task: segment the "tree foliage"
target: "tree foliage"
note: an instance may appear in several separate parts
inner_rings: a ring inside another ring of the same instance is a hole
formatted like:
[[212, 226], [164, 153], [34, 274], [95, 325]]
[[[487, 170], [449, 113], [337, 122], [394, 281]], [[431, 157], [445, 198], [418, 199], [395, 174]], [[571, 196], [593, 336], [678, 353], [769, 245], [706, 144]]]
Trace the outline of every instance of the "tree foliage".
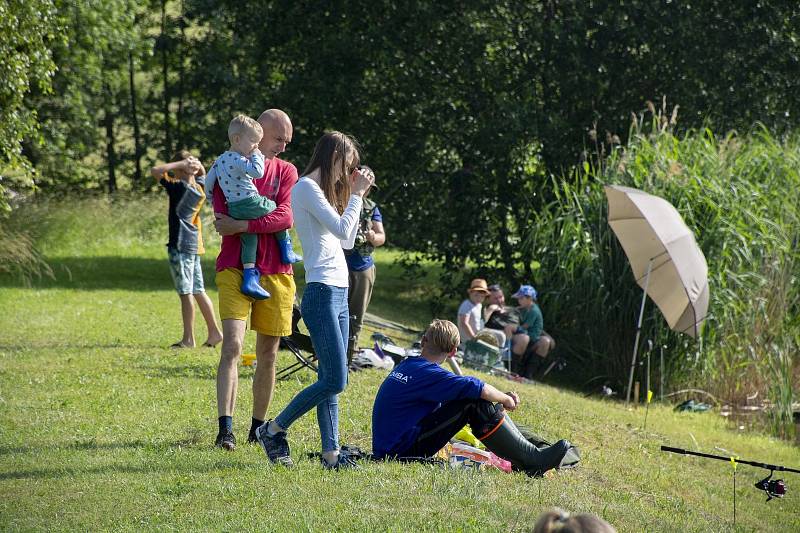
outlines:
[[56, 0], [57, 17], [64, 38], [52, 47], [52, 56], [58, 68], [52, 81], [53, 92], [45, 93], [36, 91], [32, 93], [31, 101], [38, 111], [42, 127], [43, 143], [25, 143], [25, 154], [40, 171], [39, 184], [45, 188], [98, 188], [107, 176], [109, 148], [116, 148], [117, 138], [113, 135], [109, 146], [108, 126], [113, 127], [117, 121], [129, 126], [128, 70], [129, 54], [138, 59], [148, 52], [139, 27], [135, 23], [136, 3], [129, 0], [103, 0], [77, 2]]
[[8, 207], [6, 189], [9, 179], [20, 185], [30, 184], [32, 169], [29, 161], [21, 155], [21, 143], [25, 137], [34, 142], [38, 141], [40, 132], [37, 111], [31, 104], [29, 96], [33, 89], [46, 94], [50, 89], [50, 81], [55, 69], [51, 56], [51, 48], [56, 40], [58, 29], [55, 19], [55, 9], [51, 0], [4, 0], [0, 5], [0, 81], [0, 208], [4, 210]]
[[[583, 196], [555, 177], [583, 171], [585, 188], [609, 177], [585, 174], [593, 157], [616, 157], [627, 142], [632, 113], [639, 117], [648, 101], [678, 103], [682, 119], [668, 140], [679, 144], [682, 133], [708, 127], [725, 139], [725, 131], [749, 131], [757, 121], [780, 140], [800, 126], [800, 4], [775, 0], [731, 3], [720, 0], [631, 0], [623, 3], [583, 0], [397, 2], [393, 0], [306, 1], [254, 0], [245, 4], [232, 0], [25, 0], [4, 0], [0, 8], [0, 208], [8, 203], [1, 187], [15, 187], [34, 175], [41, 191], [143, 189], [151, 182], [141, 179], [141, 166], [165, 159], [177, 148], [189, 148], [208, 161], [227, 147], [226, 126], [235, 113], [254, 115], [274, 106], [288, 111], [295, 125], [293, 144], [285, 156], [302, 168], [320, 134], [332, 128], [351, 133], [361, 141], [366, 163], [375, 169], [380, 187], [373, 194], [384, 214], [391, 243], [409, 251], [408, 264], [430, 259], [444, 266], [439, 295], [442, 302], [451, 301], [475, 275], [512, 284], [543, 280], [557, 270], [559, 284], [611, 283], [619, 255], [599, 255], [584, 247], [598, 223], [584, 231]], [[755, 274], [796, 283], [796, 273], [770, 269], [761, 262]], [[602, 346], [582, 346], [579, 353], [598, 355], [626, 337], [621, 334]], [[768, 158], [753, 157], [746, 178], [759, 181], [758, 165], [775, 166]], [[562, 315], [564, 331], [585, 331], [578, 318]], [[726, 169], [721, 148], [710, 158]], [[594, 323], [609, 325], [615, 318], [597, 315]], [[572, 211], [552, 211], [554, 202], [571, 206]], [[711, 220], [697, 230], [716, 234]], [[591, 271], [565, 270], [571, 264]], [[741, 230], [754, 220], [740, 219]]]
[[[558, 0], [488, 2], [478, 1], [403, 4], [386, 0], [341, 2], [262, 0], [248, 3], [247, 10], [234, 1], [186, 0], [55, 2], [58, 17], [45, 1], [8, 3], [5, 24], [34, 17], [39, 27], [9, 27], [4, 36], [21, 41], [20, 56], [32, 61], [53, 55], [59, 67], [55, 98], [43, 102], [35, 93], [29, 103], [53, 111], [50, 126], [59, 128], [55, 150], [74, 160], [98, 148], [86, 138], [104, 78], [122, 106], [129, 52], [135, 54], [138, 86], [147, 105], [144, 135], [163, 157], [179, 144], [201, 149], [210, 156], [225, 145], [223, 125], [235, 110], [256, 114], [270, 103], [290, 110], [298, 126], [298, 145], [303, 158], [321, 130], [334, 127], [351, 131], [361, 137], [372, 158], [389, 163], [390, 176], [416, 177], [437, 167], [482, 166], [505, 165], [534, 148], [550, 171], [578, 161], [594, 122], [601, 132], [625, 133], [631, 112], [664, 95], [681, 105], [684, 126], [696, 126], [710, 119], [719, 130], [750, 126], [756, 119], [779, 131], [797, 124], [797, 85], [799, 8], [791, 3], [772, 1], [732, 5], [719, 1], [605, 3]], [[47, 15], [58, 21], [63, 39], [48, 39]], [[46, 79], [53, 67], [33, 62], [26, 72]], [[43, 56], [23, 46], [43, 46]], [[131, 120], [119, 111], [125, 128]]]

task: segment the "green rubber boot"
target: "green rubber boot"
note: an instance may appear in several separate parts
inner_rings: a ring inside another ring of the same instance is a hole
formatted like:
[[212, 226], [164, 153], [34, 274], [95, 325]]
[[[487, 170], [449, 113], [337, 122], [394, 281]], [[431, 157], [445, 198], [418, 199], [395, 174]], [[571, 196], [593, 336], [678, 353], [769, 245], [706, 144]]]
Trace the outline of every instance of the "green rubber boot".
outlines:
[[538, 448], [528, 441], [513, 422], [506, 414], [500, 424], [486, 435], [479, 438], [488, 449], [503, 458], [510, 461], [515, 469], [524, 471], [531, 476], [538, 476], [551, 469], [559, 467], [561, 462], [571, 446], [569, 441], [561, 440], [550, 446]]

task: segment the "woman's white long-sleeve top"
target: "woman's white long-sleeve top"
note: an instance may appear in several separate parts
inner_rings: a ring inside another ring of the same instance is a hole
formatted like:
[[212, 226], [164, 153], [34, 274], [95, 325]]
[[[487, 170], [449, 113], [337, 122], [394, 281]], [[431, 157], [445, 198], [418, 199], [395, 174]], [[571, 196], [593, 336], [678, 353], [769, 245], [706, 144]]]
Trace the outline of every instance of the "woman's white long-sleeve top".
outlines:
[[292, 189], [291, 200], [295, 228], [302, 247], [306, 283], [317, 282], [338, 287], [348, 287], [349, 283], [348, 269], [342, 247], [349, 249], [354, 246], [362, 204], [362, 197], [355, 194], [350, 196], [347, 206], [341, 215], [331, 206], [317, 182], [307, 177], [302, 177]]

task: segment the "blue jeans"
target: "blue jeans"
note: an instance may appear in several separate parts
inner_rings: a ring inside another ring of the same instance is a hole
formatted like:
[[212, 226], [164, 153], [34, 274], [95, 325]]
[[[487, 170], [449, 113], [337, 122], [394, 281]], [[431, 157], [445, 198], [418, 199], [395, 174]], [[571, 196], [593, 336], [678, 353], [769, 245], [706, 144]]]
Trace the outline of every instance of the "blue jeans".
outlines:
[[348, 373], [346, 352], [349, 329], [348, 289], [314, 282], [306, 285], [301, 304], [301, 313], [310, 335], [318, 361], [318, 380], [298, 393], [274, 421], [283, 429], [288, 429], [292, 423], [316, 406], [323, 452], [339, 450], [338, 417], [338, 394], [344, 390], [347, 383]]

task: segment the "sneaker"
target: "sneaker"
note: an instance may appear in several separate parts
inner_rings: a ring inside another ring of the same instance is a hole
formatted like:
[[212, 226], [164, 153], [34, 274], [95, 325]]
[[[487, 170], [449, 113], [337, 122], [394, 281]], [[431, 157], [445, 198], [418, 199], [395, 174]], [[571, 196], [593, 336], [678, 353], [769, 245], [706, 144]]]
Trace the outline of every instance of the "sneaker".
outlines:
[[236, 438], [232, 432], [219, 432], [216, 438], [215, 445], [216, 447], [224, 449], [228, 451], [234, 451], [236, 447]]
[[293, 462], [290, 456], [290, 449], [286, 437], [286, 432], [280, 432], [274, 435], [269, 435], [268, 430], [269, 421], [256, 428], [256, 438], [261, 445], [270, 461], [274, 464], [279, 464], [285, 466], [293, 466]]
[[359, 470], [360, 468], [354, 459], [344, 450], [341, 450], [336, 463], [331, 464], [326, 461], [324, 457], [321, 457], [321, 462], [324, 469], [331, 470]]
[[258, 428], [253, 428], [249, 431], [247, 441], [248, 444], [254, 444], [258, 442], [258, 439], [256, 433], [256, 429]]

